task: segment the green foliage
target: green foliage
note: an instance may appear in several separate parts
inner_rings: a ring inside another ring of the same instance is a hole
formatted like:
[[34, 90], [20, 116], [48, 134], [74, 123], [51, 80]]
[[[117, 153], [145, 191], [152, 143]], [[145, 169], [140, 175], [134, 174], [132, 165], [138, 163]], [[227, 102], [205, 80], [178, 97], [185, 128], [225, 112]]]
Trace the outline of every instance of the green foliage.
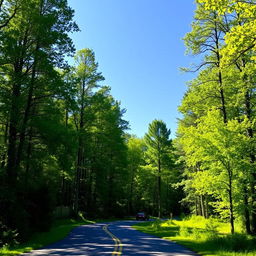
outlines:
[[188, 51], [193, 54], [202, 54], [203, 62], [197, 67], [198, 73], [196, 78], [188, 84], [188, 89], [179, 108], [184, 117], [179, 121], [178, 136], [176, 143], [182, 157], [180, 161], [184, 161], [184, 179], [181, 183], [187, 196], [182, 202], [188, 203], [194, 213], [207, 217], [211, 214], [217, 215], [223, 219], [230, 219], [231, 233], [234, 233], [234, 218], [242, 219], [247, 233], [256, 232], [255, 197], [255, 187], [256, 181], [254, 173], [255, 165], [255, 149], [254, 145], [255, 121], [255, 66], [252, 60], [254, 55], [254, 46], [251, 41], [252, 25], [255, 21], [255, 1], [243, 1], [200, 0], [197, 5], [191, 31], [184, 38]]
[[154, 120], [151, 124], [149, 124], [148, 132], [145, 136], [145, 140], [147, 148], [147, 154], [151, 163], [155, 166], [158, 166], [158, 162], [163, 160], [167, 154], [168, 148], [171, 144], [169, 138], [170, 134], [170, 130], [167, 129], [166, 124], [162, 121], [158, 120]]
[[0, 248], [3, 247], [9, 246], [13, 246], [19, 243], [17, 241], [16, 239], [18, 235], [17, 230], [12, 230], [5, 225], [1, 222], [0, 223]]
[[90, 49], [83, 49], [78, 51], [75, 56], [75, 64], [73, 68], [67, 64], [65, 58], [74, 54], [75, 49], [72, 41], [69, 37], [70, 33], [78, 31], [78, 27], [73, 20], [74, 12], [68, 5], [67, 0], [53, 0], [49, 1], [33, 0], [4, 0], [0, 10], [0, 70], [2, 75], [0, 79], [1, 86], [0, 93], [0, 113], [2, 120], [0, 127], [0, 154], [1, 158], [0, 175], [0, 216], [4, 223], [12, 230], [17, 230], [19, 240], [26, 240], [37, 231], [45, 231], [50, 229], [54, 216], [53, 212], [56, 207], [64, 207], [77, 217], [80, 211], [86, 216], [112, 216], [127, 213], [126, 177], [128, 177], [127, 162], [127, 148], [125, 142], [125, 131], [128, 127], [128, 122], [122, 119], [125, 112], [120, 105], [110, 94], [110, 88], [101, 84], [104, 78], [99, 71], [94, 52]]
[[171, 140], [169, 138], [170, 134], [170, 130], [166, 126], [164, 122], [160, 120], [153, 120], [151, 124], [149, 124], [148, 132], [145, 136], [146, 154], [145, 153], [146, 158], [146, 162], [155, 175], [156, 177], [156, 198], [157, 216], [161, 218], [162, 212], [162, 180], [164, 176], [167, 177], [170, 175], [172, 166], [173, 151], [172, 144]]
[[[172, 214], [180, 214], [181, 208], [178, 201], [182, 198], [182, 191], [174, 186], [175, 183], [180, 180], [179, 170], [179, 166], [176, 162], [178, 157], [173, 147], [172, 142], [169, 138], [170, 132], [163, 121], [155, 120], [149, 125], [149, 131], [142, 140], [133, 136], [127, 135], [126, 143], [128, 148], [127, 161], [128, 165], [127, 167], [128, 181], [125, 185], [126, 192], [128, 196], [128, 210], [132, 215], [139, 211], [145, 211], [151, 215], [159, 215], [159, 196], [160, 194], [161, 212], [162, 214], [169, 217]], [[160, 185], [161, 189], [159, 191], [159, 177], [160, 179]]]
[[162, 221], [158, 218], [155, 220], [154, 221], [152, 225], [153, 230], [158, 231], [162, 228], [161, 227]]
[[[231, 235], [222, 234], [223, 227], [228, 225], [226, 223], [222, 223], [215, 219], [209, 219], [209, 220], [199, 216], [192, 216], [183, 220], [163, 221], [159, 224], [156, 220], [157, 224], [148, 222], [148, 223], [137, 224], [133, 227], [140, 231], [166, 239], [169, 239], [177, 242], [203, 255], [227, 255], [229, 256], [234, 255], [238, 256], [247, 255], [251, 256], [255, 255], [256, 249], [255, 242], [255, 238], [244, 234], [238, 233]], [[152, 228], [156, 225], [157, 225], [157, 228]]]
[[189, 232], [189, 228], [187, 227], [181, 226], [179, 229], [179, 236], [186, 237], [187, 237], [191, 236], [191, 232]]

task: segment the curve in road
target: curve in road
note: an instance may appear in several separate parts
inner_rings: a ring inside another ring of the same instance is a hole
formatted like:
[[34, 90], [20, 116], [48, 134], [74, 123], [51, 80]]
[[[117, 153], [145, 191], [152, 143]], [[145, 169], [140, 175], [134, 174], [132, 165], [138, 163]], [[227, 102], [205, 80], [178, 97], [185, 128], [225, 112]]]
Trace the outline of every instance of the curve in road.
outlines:
[[99, 223], [91, 225], [86, 225], [76, 228], [64, 239], [47, 247], [27, 253], [23, 254], [25, 256], [63, 256], [102, 255], [118, 255], [129, 256], [133, 255], [146, 256], [197, 256], [199, 255], [173, 242], [158, 238], [133, 229], [131, 226], [138, 222], [134, 221], [115, 221], [117, 222], [105, 223]]
[[113, 255], [121, 255], [122, 253], [122, 246], [123, 246], [119, 238], [118, 238], [108, 230], [108, 228], [109, 224], [108, 224], [104, 226], [103, 225], [103, 230], [114, 240], [115, 244], [115, 248], [112, 254]]

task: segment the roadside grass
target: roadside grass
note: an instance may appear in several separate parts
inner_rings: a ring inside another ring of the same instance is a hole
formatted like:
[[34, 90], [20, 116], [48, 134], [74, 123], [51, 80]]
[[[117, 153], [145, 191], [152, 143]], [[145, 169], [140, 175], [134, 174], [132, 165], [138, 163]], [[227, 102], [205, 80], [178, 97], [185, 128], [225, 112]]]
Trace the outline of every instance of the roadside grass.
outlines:
[[10, 248], [6, 247], [0, 249], [0, 255], [3, 256], [7, 256], [20, 254], [26, 252], [28, 252], [32, 250], [40, 248], [58, 241], [66, 237], [70, 232], [73, 228], [83, 225], [95, 223], [95, 222], [81, 219], [83, 220], [63, 219], [65, 220], [57, 220], [54, 224], [50, 230], [51, 231], [45, 232], [35, 233], [31, 239], [27, 242]]
[[169, 239], [183, 245], [188, 248], [202, 255], [211, 256], [256, 256], [256, 239], [250, 236], [243, 234], [241, 229], [238, 224], [235, 235], [229, 235], [229, 223], [222, 223], [215, 219], [208, 219], [198, 216], [194, 216], [183, 220], [170, 220], [164, 221], [158, 220], [151, 222], [145, 222], [139, 223], [133, 226], [137, 230], [166, 239]]

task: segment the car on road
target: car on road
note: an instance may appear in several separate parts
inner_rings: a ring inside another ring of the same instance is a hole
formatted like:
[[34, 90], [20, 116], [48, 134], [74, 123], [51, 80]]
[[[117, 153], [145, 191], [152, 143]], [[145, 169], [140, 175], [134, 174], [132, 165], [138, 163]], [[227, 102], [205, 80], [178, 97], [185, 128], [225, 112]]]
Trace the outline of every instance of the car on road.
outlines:
[[136, 215], [136, 220], [143, 220], [146, 221], [144, 220], [149, 220], [149, 216], [144, 212], [138, 212]]

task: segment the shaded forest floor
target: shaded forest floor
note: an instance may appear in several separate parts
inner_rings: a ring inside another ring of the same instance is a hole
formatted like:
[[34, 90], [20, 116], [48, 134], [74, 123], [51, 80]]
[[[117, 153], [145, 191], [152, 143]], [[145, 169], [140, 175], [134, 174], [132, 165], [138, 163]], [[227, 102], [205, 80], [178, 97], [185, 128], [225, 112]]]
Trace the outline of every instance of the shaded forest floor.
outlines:
[[153, 222], [145, 222], [139, 223], [133, 227], [138, 230], [153, 235], [166, 239], [169, 239], [183, 245], [188, 248], [202, 255], [213, 256], [217, 255], [222, 256], [256, 256], [256, 238], [243, 234], [238, 224], [235, 235], [229, 235], [229, 223], [221, 223], [214, 219], [207, 220], [199, 216], [184, 220], [171, 220], [163, 221], [157, 220]]

